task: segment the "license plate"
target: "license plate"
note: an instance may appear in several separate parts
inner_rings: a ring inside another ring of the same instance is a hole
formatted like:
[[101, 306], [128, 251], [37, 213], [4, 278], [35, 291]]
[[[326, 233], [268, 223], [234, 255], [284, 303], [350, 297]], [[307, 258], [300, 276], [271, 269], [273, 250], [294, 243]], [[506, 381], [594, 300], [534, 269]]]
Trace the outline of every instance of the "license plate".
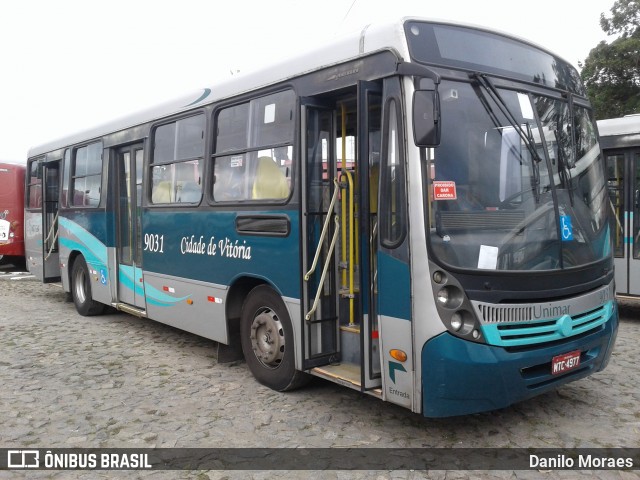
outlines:
[[551, 367], [551, 373], [555, 375], [567, 372], [576, 368], [580, 365], [580, 357], [581, 353], [580, 350], [570, 352], [556, 356], [552, 358]]

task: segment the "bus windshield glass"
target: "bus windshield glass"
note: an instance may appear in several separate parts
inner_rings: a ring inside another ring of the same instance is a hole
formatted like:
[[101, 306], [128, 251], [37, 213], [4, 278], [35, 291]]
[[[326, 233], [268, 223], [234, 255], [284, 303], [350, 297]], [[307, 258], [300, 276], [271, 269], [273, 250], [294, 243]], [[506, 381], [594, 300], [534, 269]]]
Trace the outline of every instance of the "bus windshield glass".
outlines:
[[431, 249], [444, 264], [466, 269], [514, 270], [550, 270], [574, 268], [602, 260], [610, 254], [609, 228], [606, 219], [608, 198], [606, 194], [603, 165], [591, 111], [566, 95], [544, 96], [529, 92], [495, 87], [489, 78], [475, 74], [466, 81], [444, 80], [440, 87], [442, 122], [441, 145], [432, 150], [425, 173]]

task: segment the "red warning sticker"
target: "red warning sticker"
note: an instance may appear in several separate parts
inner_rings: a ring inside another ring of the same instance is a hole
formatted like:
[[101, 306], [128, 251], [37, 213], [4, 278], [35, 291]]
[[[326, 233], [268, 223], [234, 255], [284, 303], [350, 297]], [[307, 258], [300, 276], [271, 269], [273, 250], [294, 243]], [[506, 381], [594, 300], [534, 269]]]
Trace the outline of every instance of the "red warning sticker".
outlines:
[[457, 198], [456, 191], [456, 185], [454, 181], [433, 181], [433, 196], [434, 200], [454, 200]]

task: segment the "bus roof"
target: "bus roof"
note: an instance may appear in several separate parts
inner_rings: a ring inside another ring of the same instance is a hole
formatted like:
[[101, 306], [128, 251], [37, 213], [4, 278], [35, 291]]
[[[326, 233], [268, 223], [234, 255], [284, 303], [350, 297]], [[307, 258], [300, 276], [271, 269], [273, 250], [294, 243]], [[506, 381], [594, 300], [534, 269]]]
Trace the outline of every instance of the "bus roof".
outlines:
[[329, 45], [325, 44], [280, 61], [258, 70], [236, 76], [220, 82], [211, 88], [205, 88], [162, 104], [53, 141], [31, 148], [28, 153], [28, 158], [44, 154], [73, 144], [90, 141], [102, 136], [186, 111], [289, 79], [293, 77], [338, 64], [363, 55], [384, 49], [394, 50], [401, 60], [410, 58], [403, 28], [405, 21], [416, 20], [444, 24], [463, 26], [497, 33], [528, 44], [548, 53], [552, 53], [542, 47], [515, 35], [476, 25], [457, 23], [445, 20], [430, 19], [418, 17], [403, 17], [391, 22], [367, 25], [360, 32], [353, 32], [337, 39]]
[[7, 162], [3, 161], [1, 162], [0, 163], [0, 169], [4, 170], [5, 171], [23, 171], [26, 169], [26, 165], [23, 163], [11, 162]]
[[636, 114], [618, 118], [606, 119], [597, 121], [600, 138], [600, 145], [602, 149], [609, 149], [626, 148], [636, 146], [640, 144], [640, 115]]
[[[236, 76], [220, 82], [211, 88], [205, 88], [143, 111], [137, 112], [96, 127], [31, 148], [28, 154], [29, 158], [39, 155], [73, 144], [85, 141], [188, 110], [259, 88], [266, 87], [289, 78], [339, 63], [382, 48], [394, 46], [397, 50], [404, 44], [403, 21], [388, 24], [372, 25], [366, 27], [360, 32], [355, 32], [338, 39], [329, 46], [326, 45], [315, 50], [305, 52], [261, 69]], [[405, 46], [404, 51], [398, 53], [403, 56], [408, 56]]]
[[624, 117], [600, 120], [598, 122], [598, 129], [601, 137], [610, 136], [627, 135], [640, 133], [640, 114], [634, 114], [632, 115], [628, 115]]

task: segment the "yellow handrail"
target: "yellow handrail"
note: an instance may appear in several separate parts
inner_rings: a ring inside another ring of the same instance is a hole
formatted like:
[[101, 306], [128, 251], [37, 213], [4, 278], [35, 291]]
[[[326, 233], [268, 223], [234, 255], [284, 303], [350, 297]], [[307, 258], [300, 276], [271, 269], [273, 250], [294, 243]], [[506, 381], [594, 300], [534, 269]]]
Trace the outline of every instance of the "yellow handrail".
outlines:
[[[341, 186], [345, 191], [348, 187], [348, 231], [343, 229], [342, 239], [343, 249], [343, 258], [347, 267], [346, 269], [343, 269], [343, 286], [348, 288], [349, 308], [349, 325], [354, 325], [354, 269], [355, 267], [354, 258], [354, 199], [353, 178], [349, 171], [344, 171], [340, 176]], [[347, 203], [343, 194], [342, 198], [343, 214], [343, 222], [346, 220], [347, 212], [346, 213]], [[344, 258], [347, 254], [346, 250], [347, 238], [348, 234], [348, 257]], [[347, 268], [348, 270], [348, 287], [346, 284]], [[342, 180], [346, 176], [346, 185]]]

